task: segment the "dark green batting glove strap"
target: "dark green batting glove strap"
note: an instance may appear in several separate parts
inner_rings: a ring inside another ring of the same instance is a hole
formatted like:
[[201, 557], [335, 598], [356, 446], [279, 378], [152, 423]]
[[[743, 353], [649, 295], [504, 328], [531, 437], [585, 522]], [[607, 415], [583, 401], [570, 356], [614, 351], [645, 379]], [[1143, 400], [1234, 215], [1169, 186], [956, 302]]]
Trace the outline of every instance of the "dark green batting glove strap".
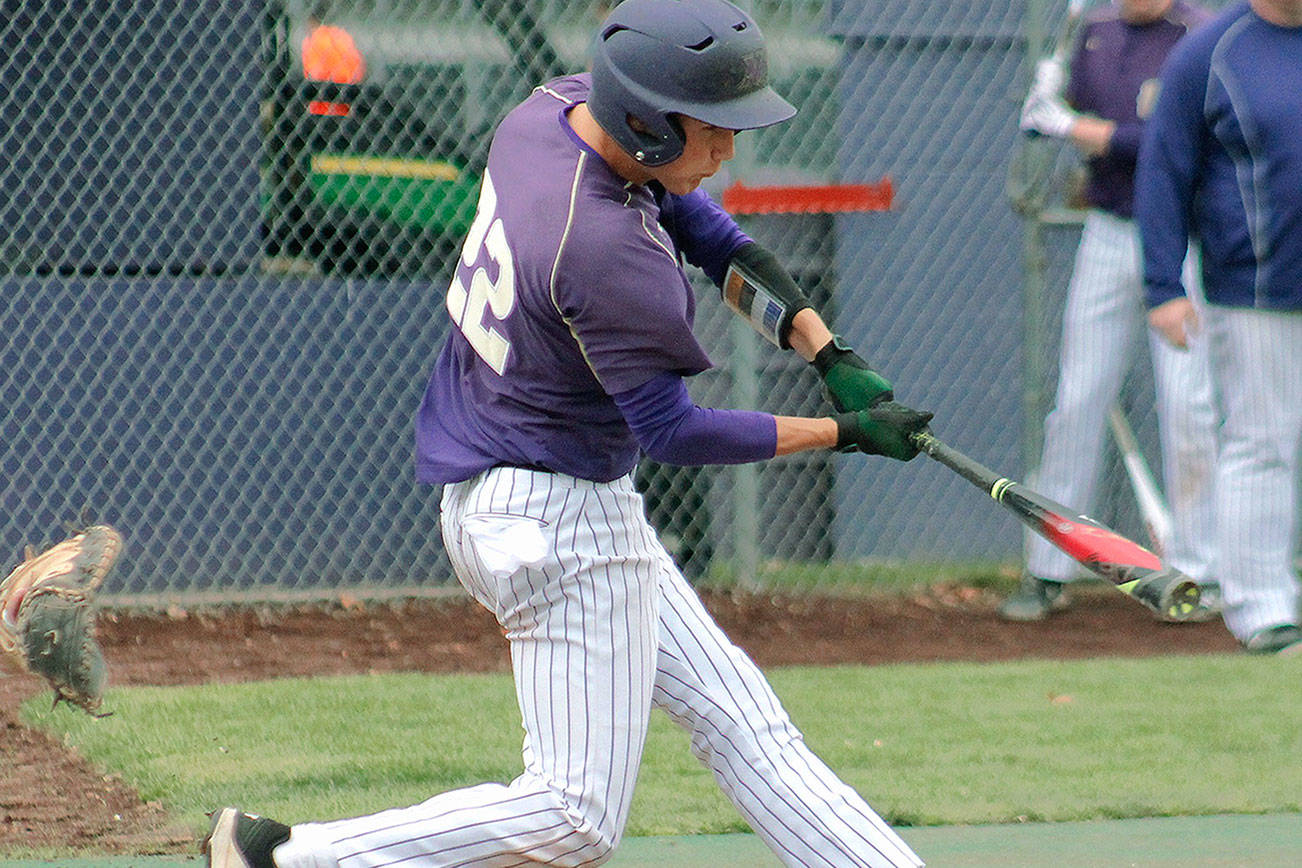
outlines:
[[911, 435], [925, 430], [933, 417], [932, 412], [918, 411], [893, 401], [881, 401], [870, 409], [840, 414], [834, 418], [837, 424], [838, 438], [836, 448], [840, 451], [859, 451], [870, 454], [878, 454], [901, 461], [908, 461], [917, 456], [918, 450], [911, 440]]
[[841, 412], [864, 410], [879, 402], [893, 400], [893, 388], [890, 382], [869, 367], [868, 363], [843, 343], [838, 335], [818, 352], [811, 362], [822, 378], [830, 401]]

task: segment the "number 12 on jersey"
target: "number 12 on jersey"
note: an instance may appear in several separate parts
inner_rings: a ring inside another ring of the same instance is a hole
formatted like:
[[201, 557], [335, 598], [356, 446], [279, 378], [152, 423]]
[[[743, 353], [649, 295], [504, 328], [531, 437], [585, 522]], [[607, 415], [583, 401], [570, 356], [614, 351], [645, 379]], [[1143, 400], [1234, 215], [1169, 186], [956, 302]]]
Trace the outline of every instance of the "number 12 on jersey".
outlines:
[[[490, 176], [485, 173], [476, 214], [462, 248], [460, 266], [448, 289], [447, 306], [451, 319], [478, 355], [501, 376], [504, 372], [510, 346], [505, 337], [493, 327], [484, 323], [486, 307], [498, 322], [504, 320], [515, 307], [515, 293], [513, 260], [501, 218], [496, 216], [496, 196]], [[490, 278], [487, 266], [482, 263], [471, 272], [469, 290], [462, 282], [462, 273], [480, 260], [490, 260], [497, 265], [497, 278]]]

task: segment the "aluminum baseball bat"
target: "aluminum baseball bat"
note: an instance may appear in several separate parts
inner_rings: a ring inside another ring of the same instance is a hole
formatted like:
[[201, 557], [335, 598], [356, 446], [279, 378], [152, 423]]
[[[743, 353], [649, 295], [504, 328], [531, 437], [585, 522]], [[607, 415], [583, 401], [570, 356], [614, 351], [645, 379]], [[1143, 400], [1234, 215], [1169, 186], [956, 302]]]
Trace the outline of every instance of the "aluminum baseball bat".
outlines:
[[1109, 423], [1153, 549], [1160, 556], [1164, 556], [1172, 532], [1173, 520], [1161, 491], [1139, 447], [1134, 432], [1120, 407], [1115, 404], [1109, 409]]
[[[1054, 175], [1054, 168], [1060, 145], [1055, 140], [1044, 137], [1029, 129], [1017, 137], [1009, 163], [1005, 185], [1005, 191], [1014, 212], [1024, 217], [1038, 217], [1046, 205]], [[1048, 50], [1048, 55], [1060, 64], [1065, 64], [1073, 46], [1076, 30], [1088, 4], [1087, 0], [1070, 0], [1063, 20], [1053, 45]]]
[[[1050, 59], [1061, 65], [1066, 64], [1073, 47], [1076, 32], [1088, 4], [1088, 0], [1069, 0], [1064, 19], [1048, 55]], [[1040, 137], [1040, 133], [1030, 130], [1025, 132], [1024, 138], [1035, 139]]]
[[956, 472], [1012, 512], [1020, 521], [1085, 567], [1169, 621], [1192, 620], [1200, 611], [1200, 588], [1193, 579], [1163, 562], [1158, 555], [1098, 522], [995, 472], [944, 443], [927, 430], [913, 435], [913, 442], [921, 452]]
[[1066, 10], [1066, 14], [1052, 50], [1052, 56], [1061, 61], [1065, 61], [1072, 48], [1076, 30], [1085, 11], [1089, 4], [1088, 0], [1069, 0]]

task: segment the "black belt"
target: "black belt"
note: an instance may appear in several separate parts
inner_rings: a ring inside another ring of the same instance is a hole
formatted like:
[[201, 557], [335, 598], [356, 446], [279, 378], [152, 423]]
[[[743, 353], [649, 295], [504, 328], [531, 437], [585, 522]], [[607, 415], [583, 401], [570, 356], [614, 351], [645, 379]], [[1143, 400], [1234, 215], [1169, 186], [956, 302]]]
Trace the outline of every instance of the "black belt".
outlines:
[[507, 462], [500, 462], [492, 466], [495, 468], [506, 468], [521, 469], [535, 472], [553, 474], [558, 472], [554, 470], [538, 464], [523, 464]]

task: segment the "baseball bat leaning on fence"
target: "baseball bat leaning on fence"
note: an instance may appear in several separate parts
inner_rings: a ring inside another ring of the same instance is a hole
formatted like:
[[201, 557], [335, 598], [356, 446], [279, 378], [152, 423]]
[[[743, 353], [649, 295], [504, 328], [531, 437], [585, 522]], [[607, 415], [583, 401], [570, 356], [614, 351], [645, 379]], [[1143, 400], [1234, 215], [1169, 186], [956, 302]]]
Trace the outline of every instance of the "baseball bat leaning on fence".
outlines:
[[1085, 567], [1169, 621], [1194, 620], [1200, 613], [1200, 588], [1190, 577], [1167, 565], [1154, 553], [1099, 523], [998, 474], [941, 441], [928, 431], [913, 435], [913, 441], [919, 450], [963, 477], [1011, 511], [1021, 521]]
[[1160, 556], [1165, 556], [1173, 525], [1173, 520], [1160, 489], [1138, 445], [1134, 432], [1120, 407], [1115, 404], [1109, 409], [1109, 423], [1124, 464], [1144, 524], [1154, 551]]
[[[1035, 217], [1045, 208], [1060, 143], [1053, 139], [1027, 132], [1018, 136], [1009, 165], [1006, 181], [1006, 193], [1013, 211], [1022, 217]], [[1065, 16], [1049, 55], [1052, 61], [1065, 66], [1075, 38], [1076, 30], [1090, 0], [1069, 0]]]
[[1089, 0], [1069, 0], [1067, 5], [1066, 14], [1052, 50], [1052, 57], [1057, 61], [1065, 62], [1072, 47], [1077, 27], [1089, 3]]

